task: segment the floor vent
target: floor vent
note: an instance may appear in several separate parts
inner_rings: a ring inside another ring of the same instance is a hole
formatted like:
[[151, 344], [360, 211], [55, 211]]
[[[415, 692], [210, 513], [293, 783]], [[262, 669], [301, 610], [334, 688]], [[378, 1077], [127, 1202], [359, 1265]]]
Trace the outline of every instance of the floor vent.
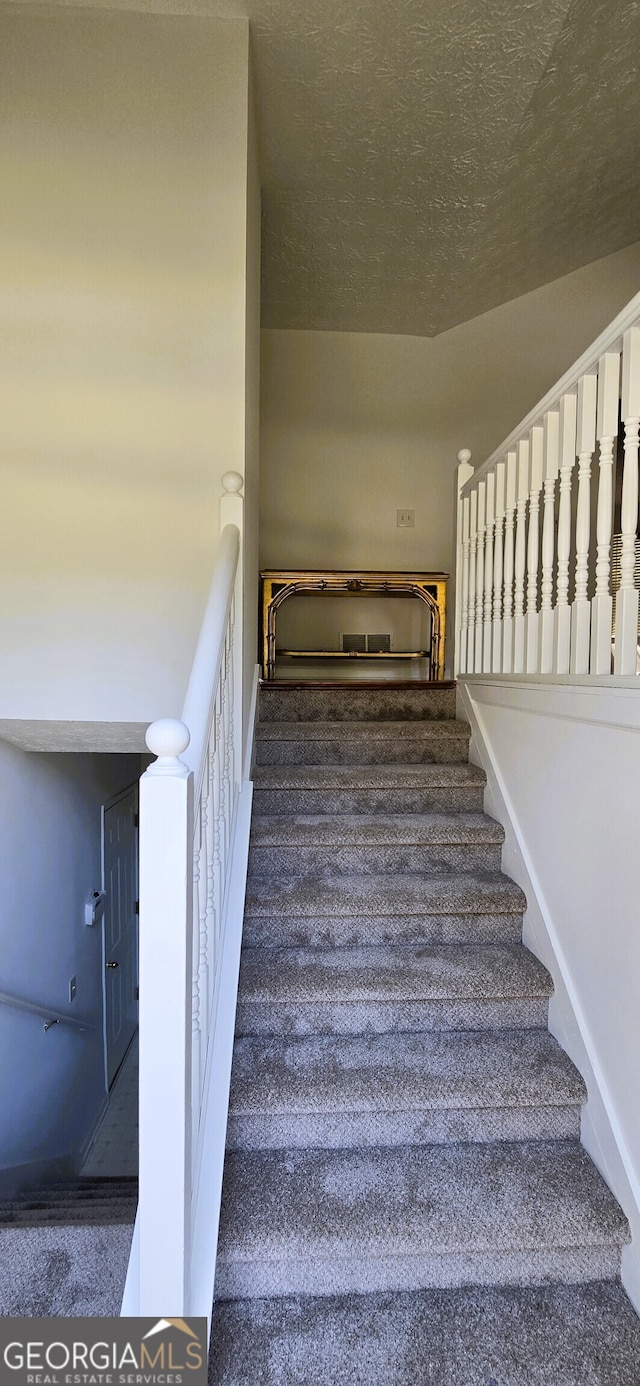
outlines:
[[391, 634], [385, 634], [343, 633], [341, 638], [342, 642], [342, 652], [358, 654], [356, 653], [382, 654], [391, 652]]

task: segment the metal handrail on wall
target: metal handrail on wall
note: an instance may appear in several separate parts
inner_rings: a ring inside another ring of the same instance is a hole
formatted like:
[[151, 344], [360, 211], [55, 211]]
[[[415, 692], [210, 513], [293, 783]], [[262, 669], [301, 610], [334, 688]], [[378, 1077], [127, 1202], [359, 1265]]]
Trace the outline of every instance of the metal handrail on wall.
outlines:
[[94, 1030], [95, 1026], [87, 1022], [78, 1019], [10, 993], [0, 991], [0, 1003], [31, 1014], [44, 1020], [43, 1030], [46, 1034], [54, 1025], [64, 1025], [78, 1032], [86, 1033]]

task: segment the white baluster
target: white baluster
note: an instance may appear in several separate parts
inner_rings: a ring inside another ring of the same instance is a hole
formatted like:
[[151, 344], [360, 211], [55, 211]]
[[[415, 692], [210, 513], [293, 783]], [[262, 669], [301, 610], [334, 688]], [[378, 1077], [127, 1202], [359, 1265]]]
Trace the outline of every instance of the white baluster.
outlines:
[[524, 589], [526, 562], [526, 513], [529, 490], [529, 439], [523, 439], [518, 443], [517, 452], [518, 463], [517, 478], [517, 503], [515, 557], [514, 613], [514, 650], [513, 671], [518, 674], [525, 671], [525, 634]]
[[612, 597], [610, 591], [610, 559], [613, 513], [613, 488], [614, 446], [618, 430], [618, 410], [620, 391], [620, 352], [610, 352], [600, 358], [598, 369], [597, 434], [599, 445], [599, 470], [598, 479], [596, 587], [592, 602], [590, 672], [597, 675], [609, 674], [611, 670], [612, 611]]
[[514, 549], [514, 519], [516, 507], [517, 487], [517, 455], [515, 451], [509, 451], [506, 458], [505, 489], [505, 530], [504, 553], [504, 583], [502, 673], [509, 673], [513, 670]]
[[543, 453], [544, 431], [542, 425], [535, 425], [530, 432], [529, 526], [528, 531], [527, 577], [526, 640], [526, 672], [538, 673], [539, 618], [538, 607], [538, 587], [540, 571], [539, 507], [543, 476]]
[[559, 473], [560, 477], [557, 549], [557, 591], [555, 630], [554, 674], [565, 674], [569, 672], [570, 655], [571, 610], [568, 603], [570, 546], [571, 540], [571, 487], [572, 473], [576, 458], [576, 436], [577, 398], [574, 393], [561, 397], [559, 416]]
[[474, 672], [482, 673], [483, 629], [484, 577], [484, 558], [486, 514], [486, 483], [483, 479], [478, 486], [478, 530], [476, 556], [476, 604], [475, 621]]
[[503, 564], [504, 542], [503, 537], [505, 514], [505, 479], [506, 465], [504, 460], [496, 463], [495, 474], [495, 514], [496, 518], [494, 548], [493, 611], [493, 638], [491, 664], [492, 672], [501, 672], [502, 665], [503, 613]]
[[475, 611], [476, 577], [477, 531], [477, 500], [479, 496], [475, 487], [470, 496], [470, 544], [469, 567], [469, 614], [467, 636], [467, 654], [466, 669], [468, 673], [473, 673], [475, 669]]
[[221, 687], [219, 683], [216, 695], [213, 723], [214, 735], [212, 753], [213, 801], [214, 819], [214, 873], [216, 885], [216, 918], [217, 922], [216, 943], [216, 972], [219, 966], [219, 950], [222, 920], [223, 899], [222, 894], [223, 869], [222, 864], [222, 834], [224, 830], [223, 818], [224, 808], [222, 798], [221, 756], [222, 722]]
[[591, 610], [588, 594], [590, 536], [590, 523], [591, 463], [595, 448], [597, 377], [594, 373], [580, 377], [578, 385], [577, 420], [578, 490], [576, 525], [576, 549], [575, 598], [572, 606], [570, 672], [577, 674], [584, 674], [589, 672], [589, 657]]
[[203, 1048], [201, 995], [200, 990], [200, 920], [199, 913], [200, 891], [200, 859], [201, 837], [200, 804], [195, 808], [194, 839], [192, 844], [193, 878], [192, 953], [192, 1005], [191, 1009], [192, 1025], [191, 1051], [192, 1061], [191, 1098], [192, 1143], [195, 1150], [200, 1117]]
[[208, 978], [207, 1004], [211, 1011], [213, 999], [217, 957], [216, 950], [216, 943], [218, 928], [216, 900], [215, 851], [215, 805], [213, 775], [213, 743], [215, 720], [214, 715], [207, 755], [206, 777], [207, 789], [207, 826], [206, 830], [207, 850], [207, 903], [206, 908], [207, 922]]
[[205, 765], [205, 770], [200, 809], [200, 848], [198, 862], [199, 926], [199, 982], [201, 1006], [201, 1027], [205, 1054], [208, 1042], [209, 998], [209, 874], [208, 851], [208, 777]]
[[462, 604], [459, 643], [458, 670], [461, 675], [467, 672], [467, 650], [469, 615], [469, 572], [470, 550], [470, 496], [464, 496], [462, 503]]
[[455, 673], [465, 674], [467, 666], [467, 641], [469, 590], [470, 518], [470, 496], [461, 497], [461, 491], [473, 474], [473, 468], [470, 464], [471, 456], [470, 449], [460, 449], [457, 455], [458, 466], [456, 476], [457, 518], [456, 591], [455, 602]]
[[614, 673], [619, 676], [636, 674], [638, 638], [638, 593], [634, 583], [637, 526], [638, 520], [638, 443], [640, 419], [640, 328], [634, 327], [625, 332], [623, 344], [622, 381], [622, 416], [625, 429], [621, 516], [622, 544], [621, 548], [620, 585], [616, 600]]
[[180, 1316], [188, 1312], [191, 1217], [191, 1040], [193, 885], [190, 863], [193, 843], [193, 777], [179, 758], [189, 745], [189, 731], [182, 722], [164, 719], [149, 726], [146, 739], [150, 751], [157, 756], [140, 780], [140, 918], [139, 941], [140, 971], [139, 1202], [138, 1212], [140, 1296], [137, 1313], [156, 1319], [160, 1302]]
[[559, 448], [559, 414], [556, 410], [546, 413], [544, 421], [544, 495], [542, 553], [542, 572], [539, 659], [540, 674], [553, 672], [554, 650], [555, 616], [553, 605], [553, 578], [555, 551], [555, 491], [558, 472]]
[[220, 823], [223, 866], [223, 888], [226, 884], [226, 877], [231, 828], [230, 815], [230, 799], [231, 789], [229, 755], [230, 743], [230, 721], [231, 715], [229, 673], [229, 655], [228, 646], [226, 643], [222, 665], [221, 685], [222, 701], [222, 736], [220, 745], [222, 794], [222, 814]]
[[487, 474], [486, 483], [486, 528], [485, 561], [484, 625], [483, 636], [483, 657], [482, 668], [483, 672], [491, 672], [492, 648], [493, 586], [494, 552], [493, 542], [495, 523], [495, 472]]

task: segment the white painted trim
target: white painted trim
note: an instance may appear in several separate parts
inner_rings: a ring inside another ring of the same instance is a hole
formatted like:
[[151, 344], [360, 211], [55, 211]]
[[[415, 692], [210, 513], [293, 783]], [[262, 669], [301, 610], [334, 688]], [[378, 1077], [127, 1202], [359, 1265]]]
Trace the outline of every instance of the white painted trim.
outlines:
[[[510, 852], [510, 873], [528, 897], [523, 940], [552, 973], [556, 991], [550, 1007], [549, 1028], [579, 1068], [590, 1092], [588, 1104], [583, 1108], [581, 1132], [583, 1143], [621, 1204], [636, 1235], [634, 1244], [624, 1248], [622, 1260], [622, 1282], [639, 1313], [640, 1307], [640, 1187], [612, 1097], [601, 1066], [591, 1029], [573, 984], [571, 971], [504, 779], [495, 759], [481, 708], [482, 702], [543, 712], [543, 708], [529, 708], [522, 695], [528, 686], [542, 695], [539, 685], [547, 680], [526, 678], [519, 681], [472, 677], [458, 682], [459, 714], [469, 721], [472, 731], [472, 750], [487, 775], [488, 811], [505, 827], [505, 847]], [[626, 720], [612, 723], [610, 717], [584, 717], [576, 707], [576, 720], [628, 727]], [[577, 680], [584, 692], [599, 692], [592, 687], [593, 680]], [[560, 712], [549, 710], [546, 715], [571, 717], [567, 707]], [[563, 697], [575, 700], [575, 691], [566, 689]], [[512, 700], [498, 696], [512, 688]], [[573, 682], [564, 678], [552, 680], [556, 685]], [[611, 680], [607, 680], [607, 691], [611, 697]]]
[[195, 1173], [192, 1204], [193, 1232], [191, 1282], [189, 1314], [207, 1317], [210, 1329], [211, 1322], [231, 1074], [247, 874], [253, 785], [245, 780], [240, 791], [231, 858], [231, 870], [224, 926], [224, 945], [221, 963], [215, 1026], [207, 1059], [198, 1168]]
[[137, 1317], [139, 1313], [139, 1223], [138, 1212], [136, 1212], [128, 1265], [120, 1313], [120, 1317]]
[[460, 496], [467, 495], [503, 455], [528, 433], [531, 427], [540, 422], [547, 411], [555, 407], [562, 395], [576, 389], [579, 379], [596, 366], [600, 358], [605, 352], [621, 349], [623, 336], [626, 330], [637, 323], [640, 316], [640, 294], [638, 292], [579, 358], [551, 388], [482, 465], [478, 467], [473, 476], [461, 489]]
[[[106, 956], [105, 915], [103, 910], [100, 926], [101, 934], [101, 976], [103, 1067], [105, 1098], [100, 1121], [104, 1115], [109, 1102], [108, 1059], [106, 1014]], [[106, 893], [105, 862], [105, 813], [133, 792], [135, 796], [135, 811], [139, 824], [139, 781], [138, 779], [101, 804], [101, 855], [100, 860], [101, 890]], [[139, 898], [139, 828], [136, 837], [136, 898]], [[137, 973], [139, 979], [139, 919], [137, 920], [136, 929]], [[92, 1141], [97, 1131], [97, 1125], [93, 1131]]]
[[259, 686], [261, 671], [261, 666], [257, 663], [254, 668], [244, 752], [243, 781], [249, 781], [252, 777], [255, 747], [255, 732], [257, 721]]
[[458, 679], [459, 687], [467, 687], [474, 702], [513, 708], [539, 715], [640, 732], [640, 680], [634, 676], [622, 679], [573, 677], [567, 676], [536, 676], [512, 677], [471, 676]]
[[80, 1148], [79, 1155], [79, 1168], [81, 1169], [86, 1160], [108, 1108], [109, 1102], [107, 1093], [105, 1092], [94, 1123], [93, 1124], [90, 1132], [85, 1138]]

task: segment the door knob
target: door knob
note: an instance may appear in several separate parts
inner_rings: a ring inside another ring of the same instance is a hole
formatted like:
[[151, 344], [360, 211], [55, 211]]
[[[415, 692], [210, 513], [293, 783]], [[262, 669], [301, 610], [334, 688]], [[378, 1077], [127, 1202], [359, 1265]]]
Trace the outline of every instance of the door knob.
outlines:
[[106, 966], [107, 969], [116, 969], [119, 967], [119, 963], [116, 961], [107, 961]]

